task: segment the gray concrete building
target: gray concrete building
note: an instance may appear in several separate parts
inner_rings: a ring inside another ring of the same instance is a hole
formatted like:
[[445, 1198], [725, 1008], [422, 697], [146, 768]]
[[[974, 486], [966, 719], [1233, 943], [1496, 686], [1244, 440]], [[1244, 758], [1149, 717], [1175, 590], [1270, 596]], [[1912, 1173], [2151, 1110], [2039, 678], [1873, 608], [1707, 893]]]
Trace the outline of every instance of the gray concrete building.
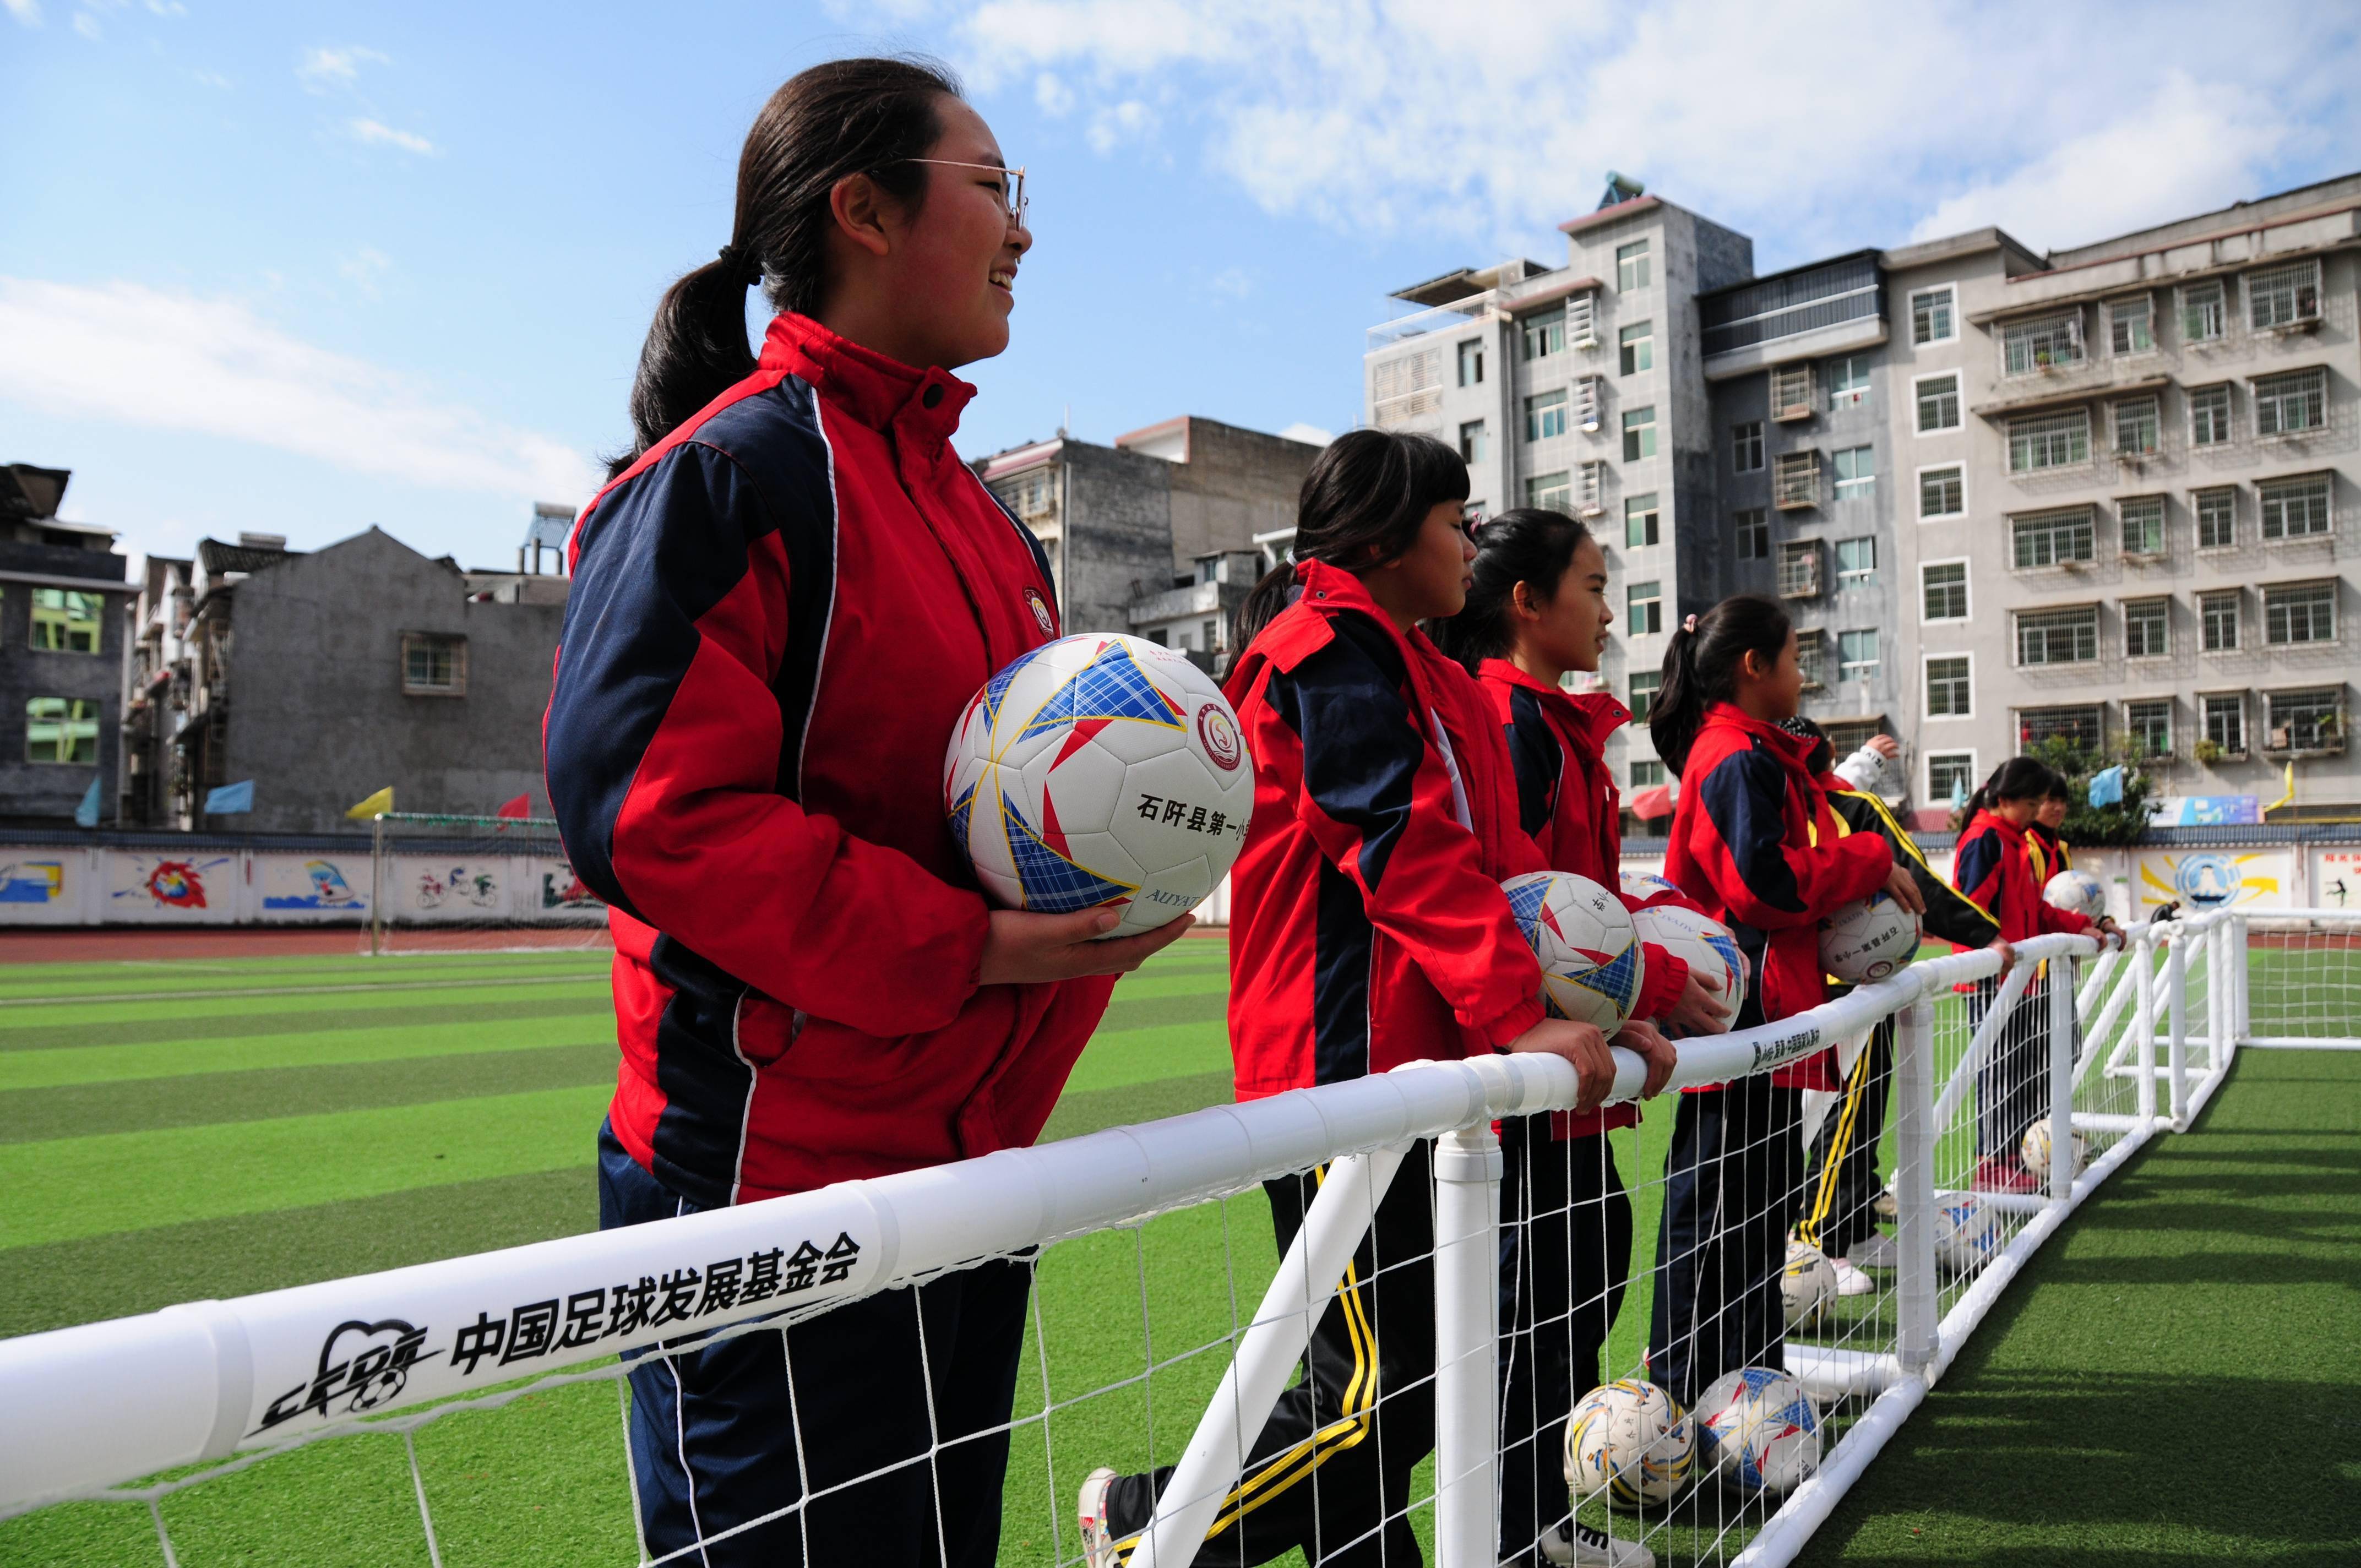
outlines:
[[71, 471], [13, 463], [0, 467], [0, 826], [41, 827], [70, 821], [97, 781], [100, 821], [112, 820], [122, 707], [126, 604], [132, 596], [125, 557], [114, 550], [115, 531], [58, 518]]
[[1209, 665], [1225, 663], [1235, 616], [1267, 543], [1291, 532], [1301, 482], [1320, 448], [1306, 443], [1185, 415], [1119, 436], [1107, 447], [1063, 435], [980, 458], [973, 466], [987, 485], [1041, 541], [1049, 557], [1066, 628], [1072, 631], [1130, 631], [1202, 653]]
[[[315, 553], [289, 552], [280, 539], [247, 534], [236, 544], [204, 540], [192, 565], [163, 562], [142, 587], [132, 679], [141, 702], [126, 732], [138, 757], [131, 771], [147, 826], [286, 832], [335, 829], [353, 803], [390, 784], [400, 811], [486, 815], [519, 795], [530, 795], [533, 816], [547, 817], [539, 733], [565, 604], [566, 579], [527, 573], [468, 573], [449, 558], [429, 559], [374, 528]], [[209, 789], [251, 778], [256, 784], [252, 813], [209, 819], [203, 807]]]
[[[2361, 525], [2361, 174], [2045, 256], [1994, 228], [1752, 277], [1750, 241], [1653, 197], [1623, 201], [1568, 225], [1568, 265], [1546, 273], [1525, 262], [1430, 281], [1397, 297], [1428, 309], [1374, 328], [1366, 359], [1368, 422], [1454, 440], [1468, 458], [1479, 499], [1565, 504], [1603, 532], [1625, 621], [1606, 676], [1643, 708], [1669, 625], [1734, 590], [1785, 597], [1805, 645], [1807, 711], [1848, 741], [1882, 730], [1901, 739], [1920, 826], [1940, 826], [1957, 788], [2054, 732], [2146, 757], [2165, 795], [2279, 799], [2283, 764], [2297, 765], [2294, 815], [2348, 815], [2361, 801], [2361, 764], [2345, 750], [2354, 656], [2343, 633], [2361, 585], [2352, 562]], [[1633, 785], [1663, 782], [1642, 731], [1622, 745], [1616, 763]]]

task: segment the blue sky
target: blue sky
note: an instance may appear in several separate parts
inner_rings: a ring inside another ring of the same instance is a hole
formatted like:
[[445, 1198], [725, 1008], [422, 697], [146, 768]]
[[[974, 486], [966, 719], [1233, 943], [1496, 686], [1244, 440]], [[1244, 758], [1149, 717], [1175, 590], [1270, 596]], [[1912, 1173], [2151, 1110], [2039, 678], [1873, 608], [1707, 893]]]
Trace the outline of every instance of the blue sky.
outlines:
[[2361, 167], [2356, 27], [2343, 7], [2298, 5], [1938, 7], [1695, 0], [1646, 7], [1561, 1], [1445, 6], [1339, 0], [874, 0], [869, 5], [219, 5], [208, 0], [0, 0], [0, 457], [74, 468], [67, 514], [120, 528], [127, 549], [184, 554], [199, 535], [269, 530], [313, 547], [377, 523], [417, 547], [481, 565], [511, 561], [533, 499], [583, 499], [597, 455], [624, 437], [623, 400], [650, 309], [664, 284], [724, 242], [739, 141], [775, 83], [815, 60], [883, 47], [928, 49], [960, 68], [1013, 160], [1030, 165], [1038, 247], [1025, 268], [1011, 352], [966, 372], [982, 386], [960, 444], [972, 455], [1071, 427], [1096, 441], [1184, 411], [1266, 429], [1348, 427], [1358, 414], [1362, 330], [1388, 313], [1387, 291], [1465, 263], [1564, 257], [1553, 223], [1592, 207], [1609, 166], [1754, 236], [1758, 269], [2000, 221], [2033, 246], [2066, 246]]

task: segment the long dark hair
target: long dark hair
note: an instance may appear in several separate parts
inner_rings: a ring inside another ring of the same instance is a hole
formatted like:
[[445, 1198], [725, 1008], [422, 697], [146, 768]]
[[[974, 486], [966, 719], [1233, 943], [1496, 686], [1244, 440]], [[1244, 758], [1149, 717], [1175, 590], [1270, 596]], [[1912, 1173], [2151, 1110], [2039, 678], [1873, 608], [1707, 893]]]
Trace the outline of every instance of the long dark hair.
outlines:
[[1663, 663], [1661, 686], [1649, 710], [1648, 720], [1655, 750], [1676, 777], [1681, 773], [1709, 703], [1732, 700], [1743, 656], [1751, 652], [1775, 662], [1791, 634], [1790, 618], [1778, 601], [1761, 595], [1742, 594], [1728, 598], [1695, 620], [1693, 631], [1685, 624], [1673, 632]]
[[[1357, 573], [1400, 557], [1411, 547], [1430, 510], [1446, 500], [1466, 501], [1471, 491], [1466, 465], [1455, 451], [1432, 437], [1362, 428], [1337, 437], [1313, 462], [1301, 486], [1291, 562], [1317, 560]], [[1294, 575], [1293, 564], [1284, 563], [1260, 578], [1238, 612], [1237, 643], [1243, 648], [1286, 607]]]
[[1553, 598], [1580, 545], [1592, 536], [1585, 524], [1561, 512], [1538, 509], [1514, 509], [1484, 521], [1475, 535], [1478, 554], [1470, 569], [1475, 581], [1459, 615], [1427, 626], [1443, 651], [1474, 672], [1484, 659], [1505, 656], [1514, 646], [1513, 594], [1519, 582], [1529, 583], [1539, 598]]
[[759, 282], [774, 311], [813, 313], [822, 298], [831, 189], [846, 175], [866, 173], [895, 200], [912, 205], [924, 200], [928, 170], [910, 160], [925, 156], [941, 136], [940, 100], [961, 93], [954, 77], [939, 64], [914, 58], [854, 58], [817, 65], [792, 77], [769, 98], [748, 133], [740, 159], [731, 235], [719, 255], [673, 282], [659, 304], [643, 345], [630, 400], [634, 445], [611, 465], [617, 473], [756, 367], [745, 329], [745, 291]]
[[2019, 755], [2003, 762], [1971, 795], [1965, 809], [1965, 818], [1971, 820], [1977, 813], [2006, 800], [2042, 800], [2049, 795], [2052, 778], [2057, 777], [2049, 767], [2033, 758]]

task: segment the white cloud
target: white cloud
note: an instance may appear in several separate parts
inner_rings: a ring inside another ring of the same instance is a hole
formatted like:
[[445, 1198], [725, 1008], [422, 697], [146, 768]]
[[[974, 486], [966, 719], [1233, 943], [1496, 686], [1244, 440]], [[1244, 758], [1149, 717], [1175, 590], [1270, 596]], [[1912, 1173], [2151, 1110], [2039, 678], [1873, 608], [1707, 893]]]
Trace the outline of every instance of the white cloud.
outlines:
[[1206, 280], [1206, 286], [1212, 292], [1232, 299], [1243, 299], [1254, 292], [1255, 278], [1244, 268], [1231, 267], [1215, 273]]
[[234, 83], [229, 78], [220, 72], [208, 70], [200, 70], [192, 72], [192, 79], [201, 84], [216, 88], [223, 91], [234, 91]]
[[1327, 429], [1306, 422], [1297, 422], [1285, 427], [1277, 433], [1281, 437], [1324, 447], [1334, 440], [1334, 433]]
[[600, 472], [585, 455], [549, 435], [500, 426], [411, 379], [364, 360], [302, 342], [263, 321], [240, 302], [163, 291], [127, 282], [92, 287], [0, 277], [0, 393], [52, 414], [70, 413], [143, 427], [194, 433], [299, 454], [354, 472], [428, 487], [518, 499], [588, 497]]
[[38, 0], [0, 0], [0, 6], [4, 6], [12, 17], [21, 25], [30, 28], [41, 26], [42, 11]]
[[101, 41], [103, 38], [103, 28], [96, 16], [90, 12], [76, 12], [72, 19], [72, 27], [79, 35], [92, 41]]
[[294, 71], [306, 89], [316, 93], [353, 86], [363, 63], [391, 64], [390, 58], [378, 50], [356, 45], [339, 47], [315, 47], [305, 50]]
[[435, 145], [423, 137], [390, 126], [372, 118], [356, 117], [346, 122], [346, 129], [355, 139], [366, 145], [390, 145], [415, 154], [434, 157], [439, 152]]
[[2163, 0], [2136, 11], [2003, 0], [1971, 7], [1895, 6], [1869, 0], [1670, 0], [1640, 11], [1603, 0], [1503, 0], [1456, 8], [1389, 0], [994, 0], [964, 9], [945, 0], [937, 12], [979, 89], [1030, 82], [1043, 108], [1080, 114], [1089, 144], [1104, 156], [1147, 139], [1165, 149], [1185, 126], [1209, 164], [1266, 209], [1375, 236], [1415, 227], [1502, 251], [1552, 246], [1554, 224], [1591, 207], [1610, 167], [1646, 180], [1651, 189], [1800, 255], [1897, 239], [1919, 220], [1971, 211], [2023, 211], [2027, 243], [2065, 245], [2261, 189], [2299, 145], [2333, 146], [2361, 134], [2361, 98], [2348, 92], [2361, 44], [2330, 10], [2294, 0], [2250, 0], [2238, 47], [2191, 55], [2186, 41], [2218, 31], [2220, 15], [2197, 0]]
[[180, 0], [146, 0], [147, 9], [155, 16], [172, 18], [185, 17], [187, 14], [186, 5]]
[[380, 297], [379, 284], [393, 269], [394, 265], [390, 258], [372, 247], [363, 246], [338, 264], [338, 273], [351, 282], [363, 296], [374, 302]]

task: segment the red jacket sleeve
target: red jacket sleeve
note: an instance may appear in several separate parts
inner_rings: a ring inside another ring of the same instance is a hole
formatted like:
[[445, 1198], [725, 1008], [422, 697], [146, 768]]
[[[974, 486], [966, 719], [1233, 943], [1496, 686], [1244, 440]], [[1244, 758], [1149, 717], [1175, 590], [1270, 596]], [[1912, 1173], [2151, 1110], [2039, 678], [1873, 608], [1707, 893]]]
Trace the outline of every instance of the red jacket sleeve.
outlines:
[[689, 442], [600, 500], [584, 524], [544, 739], [550, 795], [577, 871], [599, 896], [792, 1008], [882, 1036], [924, 1032], [950, 1024], [973, 992], [989, 916], [981, 894], [943, 882], [901, 851], [850, 836], [829, 817], [808, 814], [778, 789], [784, 721], [774, 686], [786, 644], [787, 564], [777, 531], [809, 520], [774, 517], [746, 475], [722, 452]]
[[[1654, 943], [1642, 943], [1642, 984], [1632, 1009], [1633, 1016], [1653, 1020], [1661, 1016], [1679, 1002], [1687, 983], [1689, 970], [1686, 961]], [[1736, 998], [1728, 999], [1734, 1008]]]
[[1465, 1025], [1499, 1047], [1543, 1018], [1540, 965], [1518, 931], [1499, 883], [1483, 872], [1477, 839], [1458, 818], [1451, 773], [1406, 699], [1399, 656], [1380, 634], [1340, 615], [1330, 641], [1288, 668], [1271, 670], [1255, 746], [1275, 746], [1300, 780], [1292, 808], [1324, 858], [1353, 881], [1372, 924], [1403, 947]]
[[1730, 913], [1741, 921], [1766, 930], [1813, 925], [1848, 902], [1866, 897], [1883, 884], [1892, 869], [1892, 851], [1882, 837], [1871, 833], [1835, 837], [1809, 846], [1787, 843], [1785, 819], [1786, 773], [1774, 758], [1759, 749], [1732, 751], [1696, 784], [1703, 809], [1692, 818], [1690, 851]]

